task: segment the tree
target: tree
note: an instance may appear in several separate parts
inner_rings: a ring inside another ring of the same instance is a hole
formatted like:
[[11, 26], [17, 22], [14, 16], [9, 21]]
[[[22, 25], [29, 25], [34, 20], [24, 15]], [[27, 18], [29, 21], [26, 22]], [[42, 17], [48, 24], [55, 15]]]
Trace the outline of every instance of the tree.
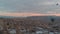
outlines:
[[[53, 25], [55, 26], [55, 23], [54, 23], [55, 19], [54, 18], [51, 18], [51, 21], [52, 23], [51, 24], [52, 24], [52, 27]], [[54, 34], [57, 34], [55, 33], [55, 30], [54, 30]], [[54, 29], [54, 28], [53, 28]]]
[[53, 18], [51, 18], [51, 21], [54, 22], [56, 20]]

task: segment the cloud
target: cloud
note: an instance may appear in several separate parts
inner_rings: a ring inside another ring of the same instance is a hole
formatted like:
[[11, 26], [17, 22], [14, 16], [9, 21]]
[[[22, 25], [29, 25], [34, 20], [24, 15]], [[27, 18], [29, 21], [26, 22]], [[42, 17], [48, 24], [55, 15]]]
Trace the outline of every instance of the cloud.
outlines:
[[47, 14], [56, 14], [56, 12], [52, 11], [48, 11]]
[[[60, 12], [59, 8], [60, 10], [59, 6], [56, 6], [57, 0], [0, 0], [0, 12], [3, 13], [4, 12], [5, 13], [9, 12], [7, 13], [38, 13], [43, 14], [54, 13], [55, 15], [55, 12], [58, 13], [60, 13], [59, 10]], [[58, 11], [59, 12], [57, 12], [57, 11]]]

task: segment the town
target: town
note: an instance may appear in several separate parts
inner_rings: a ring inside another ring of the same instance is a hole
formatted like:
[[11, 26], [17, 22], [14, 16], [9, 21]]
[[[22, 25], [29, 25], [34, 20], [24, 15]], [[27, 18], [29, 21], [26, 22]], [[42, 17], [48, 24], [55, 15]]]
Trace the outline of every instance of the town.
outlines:
[[[51, 33], [56, 34], [60, 33], [60, 26], [56, 26], [59, 24], [53, 23], [54, 21], [53, 17], [52, 19], [51, 17], [51, 22], [47, 23], [49, 22], [43, 23], [45, 22], [40, 19], [31, 19], [30, 17], [26, 17], [24, 18], [0, 18], [0, 34], [50, 34]], [[44, 17], [44, 16], [43, 15], [43, 17]]]

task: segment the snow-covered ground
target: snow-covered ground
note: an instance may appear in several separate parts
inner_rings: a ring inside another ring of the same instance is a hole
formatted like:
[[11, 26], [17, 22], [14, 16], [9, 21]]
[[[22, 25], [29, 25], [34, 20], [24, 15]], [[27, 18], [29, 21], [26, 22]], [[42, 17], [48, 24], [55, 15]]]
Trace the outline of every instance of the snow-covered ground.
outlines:
[[16, 34], [16, 30], [14, 29], [10, 29], [9, 32], [11, 34]]
[[[44, 28], [37, 27], [38, 30], [34, 33], [30, 33], [33, 34], [49, 34], [47, 33], [51, 34], [54, 34], [54, 32], [48, 32], [48, 30], [46, 29], [42, 29]], [[9, 29], [10, 34], [16, 34], [16, 30], [14, 29]], [[25, 30], [21, 30], [19, 31], [26, 33], [24, 34], [29, 34], [29, 32], [28, 32], [24, 29]], [[60, 32], [55, 32], [56, 34], [60, 34]], [[40, 29], [40, 30], [39, 31], [39, 29]]]

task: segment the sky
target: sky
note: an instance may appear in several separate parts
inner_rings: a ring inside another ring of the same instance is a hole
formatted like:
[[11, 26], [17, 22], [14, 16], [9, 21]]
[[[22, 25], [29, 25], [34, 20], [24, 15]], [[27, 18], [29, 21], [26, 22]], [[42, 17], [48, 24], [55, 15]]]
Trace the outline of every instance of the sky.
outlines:
[[[53, 15], [60, 16], [60, 4], [60, 0], [0, 0], [0, 15], [9, 16], [34, 16], [47, 15]], [[55, 5], [58, 3], [59, 5]]]

